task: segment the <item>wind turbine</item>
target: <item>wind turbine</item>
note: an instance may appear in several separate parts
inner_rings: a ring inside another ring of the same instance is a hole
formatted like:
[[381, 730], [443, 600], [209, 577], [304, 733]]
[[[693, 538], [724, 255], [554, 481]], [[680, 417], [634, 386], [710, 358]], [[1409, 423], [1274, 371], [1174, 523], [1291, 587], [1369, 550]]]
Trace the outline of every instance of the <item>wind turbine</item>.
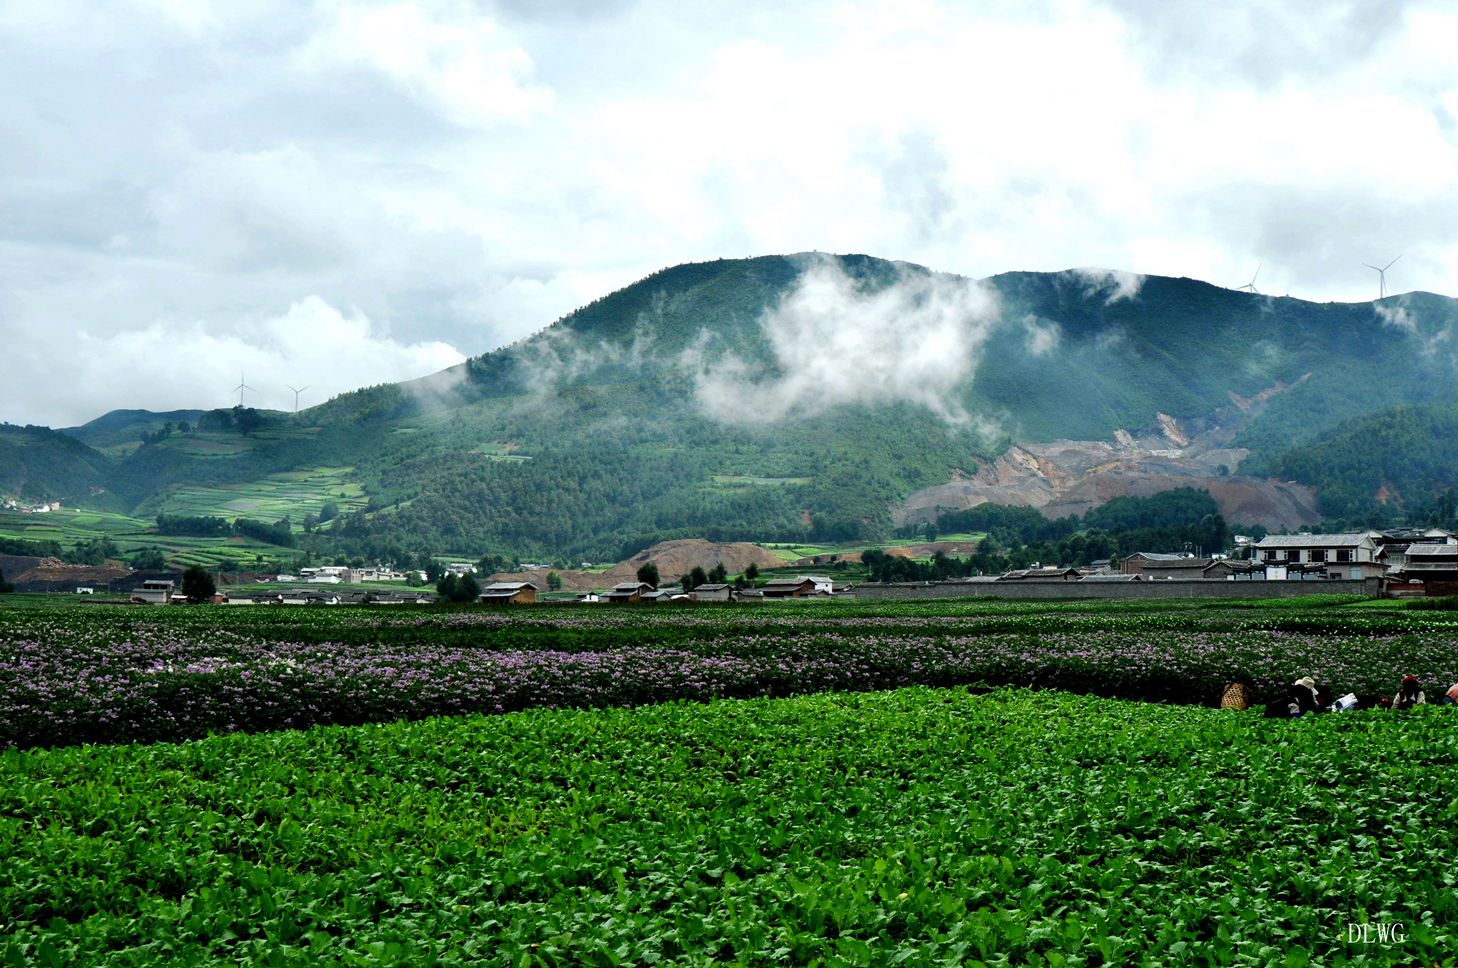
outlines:
[[294, 414], [297, 415], [299, 407], [299, 395], [310, 387], [307, 384], [305, 387], [301, 388], [287, 387], [295, 394], [295, 399]]
[[1386, 266], [1380, 267], [1364, 263], [1365, 266], [1379, 273], [1379, 298], [1385, 298], [1385, 272], [1403, 256], [1399, 256], [1390, 261]]
[[1248, 283], [1238, 288], [1238, 291], [1248, 291], [1254, 294], [1260, 294], [1255, 285], [1256, 277], [1257, 279], [1264, 262], [1258, 264], [1257, 269]]
[[247, 385], [242, 371], [240, 371], [240, 384], [233, 389], [239, 393], [239, 407], [242, 408], [244, 401], [244, 391], [255, 389]]

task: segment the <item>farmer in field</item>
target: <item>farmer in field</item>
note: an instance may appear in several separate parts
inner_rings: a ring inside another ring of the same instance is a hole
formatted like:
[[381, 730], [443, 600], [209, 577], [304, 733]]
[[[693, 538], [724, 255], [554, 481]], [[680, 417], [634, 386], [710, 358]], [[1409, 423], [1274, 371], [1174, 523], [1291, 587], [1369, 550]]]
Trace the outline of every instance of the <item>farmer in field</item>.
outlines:
[[1290, 693], [1293, 701], [1298, 705], [1300, 714], [1316, 711], [1322, 707], [1321, 699], [1316, 682], [1312, 677], [1307, 676], [1294, 681]]
[[1424, 704], [1426, 700], [1417, 677], [1409, 674], [1403, 677], [1398, 693], [1393, 697], [1393, 709], [1406, 709], [1418, 704]]
[[1266, 708], [1266, 716], [1272, 718], [1295, 717], [1321, 709], [1316, 684], [1312, 677], [1307, 676], [1295, 681], [1288, 688], [1286, 697], [1268, 704]]
[[1458, 705], [1458, 682], [1454, 682], [1448, 689], [1440, 701], [1442, 705]]

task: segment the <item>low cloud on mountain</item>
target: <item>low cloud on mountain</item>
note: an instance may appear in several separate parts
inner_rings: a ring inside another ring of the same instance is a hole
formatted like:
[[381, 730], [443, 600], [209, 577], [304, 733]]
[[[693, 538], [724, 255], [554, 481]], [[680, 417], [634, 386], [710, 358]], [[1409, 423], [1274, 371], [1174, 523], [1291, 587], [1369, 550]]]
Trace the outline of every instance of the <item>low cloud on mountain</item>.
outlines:
[[904, 402], [923, 406], [952, 423], [965, 424], [971, 419], [957, 400], [959, 387], [975, 373], [982, 346], [999, 321], [995, 293], [972, 280], [907, 270], [885, 288], [871, 288], [846, 274], [834, 260], [822, 259], [809, 267], [786, 296], [759, 321], [773, 356], [773, 373], [758, 373], [739, 356], [729, 355], [702, 366], [697, 375], [697, 399], [706, 414], [721, 420], [767, 422], [814, 415], [844, 404], [882, 404]]

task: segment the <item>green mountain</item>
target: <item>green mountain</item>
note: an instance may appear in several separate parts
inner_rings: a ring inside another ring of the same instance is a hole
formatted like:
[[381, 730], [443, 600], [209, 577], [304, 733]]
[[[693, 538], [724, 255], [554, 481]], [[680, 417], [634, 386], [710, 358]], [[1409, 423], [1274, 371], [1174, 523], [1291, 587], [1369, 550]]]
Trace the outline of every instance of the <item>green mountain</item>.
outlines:
[[73, 501], [83, 501], [93, 507], [109, 508], [116, 505], [116, 499], [105, 492], [115, 468], [110, 459], [70, 436], [44, 427], [0, 424], [0, 497], [32, 502], [48, 501], [63, 497]]
[[61, 432], [94, 448], [112, 453], [126, 453], [140, 445], [144, 435], [153, 434], [182, 425], [190, 425], [198, 420], [204, 412], [199, 410], [181, 410], [166, 412], [155, 412], [144, 410], [114, 410], [79, 427], [63, 428]]
[[[84, 501], [99, 487], [130, 512], [269, 517], [287, 511], [296, 527], [332, 502], [340, 510], [313, 540], [322, 546], [397, 557], [423, 549], [603, 560], [671, 536], [761, 540], [876, 538], [891, 530], [891, 506], [912, 492], [975, 473], [1012, 443], [1110, 439], [1156, 426], [1161, 414], [1200, 428], [1240, 414], [1232, 446], [1250, 450], [1245, 467], [1320, 484], [1320, 469], [1283, 457], [1341, 423], [1401, 404], [1439, 407], [1458, 396], [1448, 339], [1458, 321], [1456, 301], [1421, 293], [1356, 304], [1320, 304], [1228, 290], [1192, 280], [1085, 271], [1004, 274], [980, 282], [868, 257], [805, 255], [696, 263], [667, 269], [579, 309], [533, 336], [425, 379], [349, 392], [295, 416], [238, 410], [106, 417], [73, 431], [77, 474], [58, 474], [51, 449], [0, 452], [4, 489]], [[1458, 482], [1446, 469], [1423, 480], [1434, 488]]]
[[[1458, 485], [1458, 398], [1443, 403], [1394, 407], [1345, 421], [1279, 453], [1257, 465], [1254, 469], [1311, 482], [1318, 487], [1323, 511], [1332, 518], [1380, 526], [1401, 517], [1452, 527], [1455, 523], [1452, 489]], [[1444, 491], [1449, 492], [1445, 500], [1438, 500]]]

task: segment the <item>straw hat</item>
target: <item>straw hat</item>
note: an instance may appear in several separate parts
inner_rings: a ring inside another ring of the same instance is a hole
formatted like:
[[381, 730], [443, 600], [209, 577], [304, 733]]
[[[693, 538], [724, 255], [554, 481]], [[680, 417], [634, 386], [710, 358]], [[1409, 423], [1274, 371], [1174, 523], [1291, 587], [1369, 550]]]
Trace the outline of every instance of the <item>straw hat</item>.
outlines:
[[1307, 676], [1299, 679], [1293, 685], [1299, 685], [1315, 692], [1316, 684], [1312, 677]]

